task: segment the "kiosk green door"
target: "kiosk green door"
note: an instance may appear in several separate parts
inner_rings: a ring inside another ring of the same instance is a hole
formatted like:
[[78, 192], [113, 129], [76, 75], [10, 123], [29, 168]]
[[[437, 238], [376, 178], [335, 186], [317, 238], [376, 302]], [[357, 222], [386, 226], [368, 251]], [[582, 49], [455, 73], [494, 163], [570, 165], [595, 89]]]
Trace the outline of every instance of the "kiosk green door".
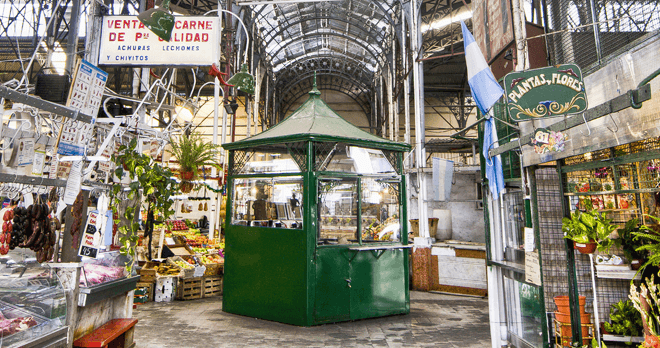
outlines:
[[344, 248], [333, 248], [316, 248], [316, 284], [315, 299], [314, 318], [316, 323], [341, 321], [350, 319], [350, 301], [351, 295], [350, 264], [348, 258], [348, 251]]

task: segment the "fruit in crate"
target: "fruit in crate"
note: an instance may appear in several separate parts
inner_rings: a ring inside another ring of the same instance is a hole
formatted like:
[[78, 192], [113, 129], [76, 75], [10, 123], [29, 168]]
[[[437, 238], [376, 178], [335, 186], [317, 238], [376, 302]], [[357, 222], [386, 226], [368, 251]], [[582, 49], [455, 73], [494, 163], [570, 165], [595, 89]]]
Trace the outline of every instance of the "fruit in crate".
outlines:
[[191, 264], [185, 261], [182, 261], [178, 260], [180, 261], [175, 261], [175, 264], [180, 267], [184, 269], [191, 269], [194, 267]]
[[178, 275], [180, 271], [179, 269], [173, 266], [169, 265], [161, 264], [157, 269], [157, 273], [161, 275]]
[[201, 259], [203, 264], [216, 263], [223, 263], [224, 261], [224, 259], [218, 255], [216, 254], [210, 254], [206, 255], [202, 255]]

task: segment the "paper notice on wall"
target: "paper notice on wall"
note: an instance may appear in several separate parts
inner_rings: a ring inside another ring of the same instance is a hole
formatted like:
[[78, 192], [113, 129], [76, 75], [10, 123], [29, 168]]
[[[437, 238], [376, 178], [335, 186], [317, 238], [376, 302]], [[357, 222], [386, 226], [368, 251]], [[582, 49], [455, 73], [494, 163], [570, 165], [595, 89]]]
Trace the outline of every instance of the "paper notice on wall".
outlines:
[[68, 205], [72, 205], [81, 189], [81, 179], [82, 165], [82, 161], [76, 161], [72, 164], [69, 178], [68, 176], [64, 197], [64, 202]]
[[79, 111], [81, 113], [92, 117], [91, 123], [84, 122], [73, 119], [67, 120], [61, 129], [57, 147], [57, 153], [63, 155], [68, 156], [83, 155], [86, 145], [93, 134], [93, 130], [95, 122], [99, 109], [108, 75], [97, 67], [86, 61], [82, 60], [78, 67], [74, 78], [66, 105], [71, 109]]
[[43, 175], [44, 168], [46, 155], [45, 146], [41, 144], [37, 144], [35, 147], [34, 155], [32, 163], [32, 175], [40, 176]]
[[32, 164], [34, 157], [34, 152], [35, 138], [24, 138], [19, 140], [18, 147], [19, 145], [18, 152], [18, 165], [21, 166]]
[[69, 177], [69, 174], [71, 170], [72, 164], [73, 163], [69, 161], [61, 162], [57, 162], [56, 160], [57, 166], [56, 177], [61, 179], [65, 179]]
[[525, 281], [534, 284], [538, 286], [542, 286], [541, 279], [541, 275], [539, 259], [537, 252], [525, 252]]
[[530, 252], [534, 251], [535, 247], [534, 232], [533, 228], [527, 227], [525, 227], [524, 232], [524, 248], [525, 252]]
[[110, 173], [114, 167], [114, 163], [110, 161], [110, 160], [112, 156], [115, 152], [116, 146], [116, 142], [110, 142], [105, 148], [101, 155], [102, 157], [110, 159], [107, 161], [103, 161], [99, 162], [99, 170], [106, 173]]

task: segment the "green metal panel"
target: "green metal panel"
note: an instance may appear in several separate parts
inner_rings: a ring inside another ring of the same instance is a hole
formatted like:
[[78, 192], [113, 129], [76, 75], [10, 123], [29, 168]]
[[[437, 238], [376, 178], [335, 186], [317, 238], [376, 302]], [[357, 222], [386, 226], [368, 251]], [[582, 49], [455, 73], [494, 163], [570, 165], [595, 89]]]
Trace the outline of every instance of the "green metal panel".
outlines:
[[406, 305], [406, 274], [404, 266], [404, 261], [408, 253], [407, 249], [393, 249], [389, 250], [349, 251], [352, 256], [350, 267], [350, 278], [351, 282], [350, 295], [350, 316], [352, 320], [396, 314], [408, 313], [409, 309]]
[[307, 310], [307, 269], [306, 236], [304, 230], [229, 225], [225, 232], [226, 240], [226, 256], [223, 295], [223, 310], [230, 313], [239, 314], [298, 325], [309, 325], [306, 314]]
[[343, 321], [351, 319], [350, 314], [351, 295], [350, 290], [349, 252], [346, 247], [323, 247], [316, 250], [316, 288], [314, 310], [314, 318], [316, 323]]

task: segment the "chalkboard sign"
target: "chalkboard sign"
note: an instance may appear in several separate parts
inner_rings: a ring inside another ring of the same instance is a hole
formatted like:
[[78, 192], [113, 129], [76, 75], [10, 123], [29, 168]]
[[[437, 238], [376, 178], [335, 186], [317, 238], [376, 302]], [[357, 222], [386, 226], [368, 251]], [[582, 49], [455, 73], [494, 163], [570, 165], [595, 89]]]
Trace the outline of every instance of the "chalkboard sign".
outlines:
[[101, 224], [104, 216], [99, 216], [98, 211], [94, 211], [89, 214], [86, 224], [84, 232], [82, 238], [81, 245], [79, 251], [80, 256], [96, 258], [98, 251], [98, 247], [100, 240], [100, 232], [97, 227]]
[[96, 258], [98, 251], [98, 249], [96, 248], [83, 245], [82, 244], [79, 253], [79, 255], [82, 256], [94, 258]]

